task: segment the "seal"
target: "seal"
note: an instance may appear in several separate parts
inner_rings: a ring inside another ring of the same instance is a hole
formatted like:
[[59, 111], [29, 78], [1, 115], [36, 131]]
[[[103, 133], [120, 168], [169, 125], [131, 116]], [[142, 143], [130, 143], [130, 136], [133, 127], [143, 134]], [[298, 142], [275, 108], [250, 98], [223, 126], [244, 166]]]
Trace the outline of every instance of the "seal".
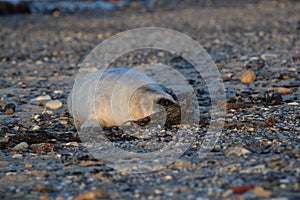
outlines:
[[157, 83], [145, 74], [137, 70], [121, 68], [110, 68], [106, 69], [100, 70], [87, 74], [76, 81], [68, 97], [68, 108], [74, 119], [76, 127], [80, 129], [83, 126], [98, 126], [98, 122], [102, 128], [106, 128], [123, 126], [130, 122], [134, 122], [142, 126], [155, 122], [163, 126], [168, 126], [179, 123], [180, 117], [180, 107], [177, 98], [172, 91]]

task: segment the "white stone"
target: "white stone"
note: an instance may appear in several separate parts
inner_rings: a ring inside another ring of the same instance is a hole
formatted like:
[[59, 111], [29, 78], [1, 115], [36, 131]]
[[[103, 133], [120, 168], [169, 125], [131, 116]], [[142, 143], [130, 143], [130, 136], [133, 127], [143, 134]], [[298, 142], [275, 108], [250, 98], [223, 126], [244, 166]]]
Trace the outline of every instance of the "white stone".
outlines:
[[231, 190], [226, 190], [222, 195], [223, 198], [228, 198], [231, 194], [232, 196], [233, 191]]
[[29, 145], [25, 142], [22, 142], [18, 144], [13, 148], [16, 150], [18, 150], [27, 149]]
[[23, 158], [23, 155], [21, 154], [16, 154], [11, 157], [13, 158]]
[[287, 104], [290, 106], [298, 106], [300, 104], [297, 102], [291, 102]]
[[43, 96], [39, 96], [30, 100], [31, 101], [33, 102], [38, 101], [46, 101], [51, 100], [51, 97], [48, 95], [41, 95]]
[[257, 57], [253, 56], [255, 57], [250, 57], [249, 60], [251, 61], [255, 61], [259, 60], [259, 57]]
[[61, 90], [54, 90], [53, 93], [56, 94], [62, 94], [65, 93]]
[[43, 111], [42, 114], [46, 114], [50, 115], [54, 113], [54, 112], [50, 110], [45, 110], [47, 111]]
[[52, 101], [48, 101], [45, 105], [45, 107], [51, 110], [55, 110], [61, 108], [63, 104], [62, 103], [61, 101], [57, 100], [50, 100]]
[[261, 57], [262, 60], [270, 60], [278, 57], [278, 55], [276, 54], [268, 53], [264, 53], [266, 54], [262, 54]]
[[39, 130], [41, 128], [37, 125], [33, 125], [32, 128], [33, 131]]

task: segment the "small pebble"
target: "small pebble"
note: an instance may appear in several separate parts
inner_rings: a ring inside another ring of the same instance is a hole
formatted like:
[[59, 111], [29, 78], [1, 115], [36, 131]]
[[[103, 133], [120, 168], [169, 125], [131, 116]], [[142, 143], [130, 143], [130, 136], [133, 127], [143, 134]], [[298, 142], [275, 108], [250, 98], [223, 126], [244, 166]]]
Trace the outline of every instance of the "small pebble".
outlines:
[[6, 109], [8, 110], [5, 110], [5, 114], [7, 115], [11, 115], [14, 114], [14, 110], [10, 109]]
[[48, 200], [49, 199], [48, 195], [43, 194], [45, 195], [40, 196], [40, 200]]
[[[207, 191], [207, 195], [210, 196], [211, 196], [215, 193], [213, 193], [213, 188], [212, 187], [208, 187]], [[232, 192], [231, 191], [231, 193], [232, 193]]]
[[54, 113], [54, 112], [50, 110], [45, 110], [47, 111], [43, 111], [42, 114], [51, 115]]
[[32, 164], [30, 163], [25, 163], [25, 168], [30, 169], [28, 168], [32, 168]]
[[0, 103], [0, 110], [2, 113], [5, 109], [5, 104], [4, 103]]
[[35, 120], [39, 119], [40, 115], [39, 114], [35, 114], [34, 116], [33, 114], [33, 119], [35, 119]]
[[273, 125], [277, 123], [277, 120], [274, 118], [268, 118], [265, 120], [265, 124], [270, 127], [275, 126]]
[[43, 96], [39, 96], [35, 98], [30, 100], [31, 102], [40, 101], [47, 101], [51, 100], [51, 97], [48, 95], [41, 95]]
[[65, 93], [61, 90], [54, 90], [53, 93], [56, 94], [62, 94]]
[[6, 115], [10, 115], [14, 114], [16, 106], [15, 104], [11, 103], [7, 104], [6, 104], [2, 110], [4, 110], [4, 111]]
[[23, 155], [21, 154], [15, 154], [11, 157], [14, 158], [23, 158]]
[[255, 61], [259, 60], [259, 57], [253, 56], [254, 57], [250, 57], [249, 60], [250, 61]]
[[220, 151], [221, 149], [222, 148], [218, 145], [215, 145], [214, 150], [216, 151]]
[[246, 55], [244, 55], [240, 57], [240, 60], [247, 60], [248, 58], [248, 56]]
[[268, 90], [266, 91], [274, 90], [278, 92], [278, 93], [283, 95], [288, 94], [292, 94], [293, 92], [291, 89], [282, 87], [273, 87], [275, 88], [271, 87], [266, 89]]
[[283, 184], [287, 184], [291, 181], [290, 180], [285, 178], [286, 179], [280, 179], [279, 182]]
[[298, 106], [300, 104], [297, 102], [291, 102], [287, 104], [290, 106]]
[[173, 177], [169, 175], [167, 175], [163, 177], [160, 179], [163, 181], [168, 181], [173, 179]]
[[247, 192], [247, 191], [252, 189], [252, 187], [247, 185], [239, 185], [241, 186], [236, 186], [232, 188], [231, 189], [233, 193], [238, 194], [242, 194], [246, 192]]
[[252, 193], [253, 193], [257, 196], [263, 198], [269, 198], [272, 194], [272, 192], [268, 190], [266, 190], [260, 186], [256, 186], [252, 191]]
[[176, 160], [174, 164], [175, 168], [180, 169], [191, 169], [193, 166], [191, 162], [187, 161], [180, 160]]
[[78, 142], [69, 142], [63, 145], [68, 146], [78, 147], [79, 146]]
[[43, 61], [39, 60], [38, 59], [35, 63], [38, 65], [40, 65], [44, 64]]
[[228, 79], [232, 77], [234, 75], [231, 73], [227, 73], [223, 75], [223, 79], [224, 78]]
[[70, 118], [66, 117], [63, 116], [58, 118], [61, 120], [68, 120]]
[[41, 128], [37, 125], [33, 125], [32, 128], [33, 131], [39, 130]]
[[240, 80], [243, 84], [247, 84], [253, 82], [256, 78], [256, 76], [253, 70], [251, 69], [249, 69], [243, 73], [240, 78]]
[[76, 197], [72, 200], [82, 200], [104, 198], [109, 198], [109, 195], [105, 190], [101, 189], [95, 189], [97, 190], [92, 190], [79, 195], [79, 196]]
[[61, 108], [63, 104], [62, 103], [61, 101], [57, 100], [50, 100], [52, 101], [48, 101], [45, 105], [45, 107], [51, 110], [55, 110]]
[[60, 121], [60, 123], [64, 125], [68, 124], [68, 122], [63, 120], [64, 121]]
[[[223, 198], [226, 198], [233, 194], [233, 191], [231, 190], [226, 190], [222, 195]], [[212, 195], [211, 194], [211, 196], [212, 196]]]
[[278, 55], [276, 54], [268, 53], [264, 53], [266, 54], [262, 54], [261, 57], [262, 60], [270, 60], [278, 57]]
[[21, 102], [19, 103], [26, 104], [27, 102], [28, 101], [24, 98], [21, 98], [19, 101]]
[[27, 149], [29, 145], [25, 142], [22, 142], [18, 144], [13, 148], [16, 150], [18, 150]]
[[229, 157], [230, 156], [237, 156], [239, 157], [244, 155], [247, 154], [251, 153], [250, 151], [242, 147], [231, 147], [227, 149], [225, 153], [225, 156]]

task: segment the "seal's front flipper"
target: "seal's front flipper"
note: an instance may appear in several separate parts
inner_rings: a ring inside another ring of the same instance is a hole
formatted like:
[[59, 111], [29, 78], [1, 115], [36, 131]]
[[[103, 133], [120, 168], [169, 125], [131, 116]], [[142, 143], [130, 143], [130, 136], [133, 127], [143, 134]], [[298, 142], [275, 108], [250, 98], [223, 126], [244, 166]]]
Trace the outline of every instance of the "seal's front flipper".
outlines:
[[80, 139], [84, 142], [96, 142], [105, 138], [102, 137], [104, 137], [102, 133], [104, 132], [99, 124], [98, 120], [94, 117], [90, 117], [81, 125], [79, 131]]
[[91, 117], [89, 118], [80, 126], [80, 130], [82, 131], [87, 130], [91, 128], [101, 127], [100, 126], [98, 121], [95, 117]]

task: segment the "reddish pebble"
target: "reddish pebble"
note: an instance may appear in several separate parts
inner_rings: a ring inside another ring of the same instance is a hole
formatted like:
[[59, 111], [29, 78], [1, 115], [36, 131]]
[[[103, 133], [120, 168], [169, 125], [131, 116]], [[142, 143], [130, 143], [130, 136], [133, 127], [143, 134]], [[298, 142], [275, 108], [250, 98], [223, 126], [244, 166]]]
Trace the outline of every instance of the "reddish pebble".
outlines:
[[238, 194], [242, 194], [246, 192], [251, 189], [253, 188], [251, 186], [247, 186], [241, 185], [243, 186], [237, 186], [230, 189], [234, 192], [232, 193]]

